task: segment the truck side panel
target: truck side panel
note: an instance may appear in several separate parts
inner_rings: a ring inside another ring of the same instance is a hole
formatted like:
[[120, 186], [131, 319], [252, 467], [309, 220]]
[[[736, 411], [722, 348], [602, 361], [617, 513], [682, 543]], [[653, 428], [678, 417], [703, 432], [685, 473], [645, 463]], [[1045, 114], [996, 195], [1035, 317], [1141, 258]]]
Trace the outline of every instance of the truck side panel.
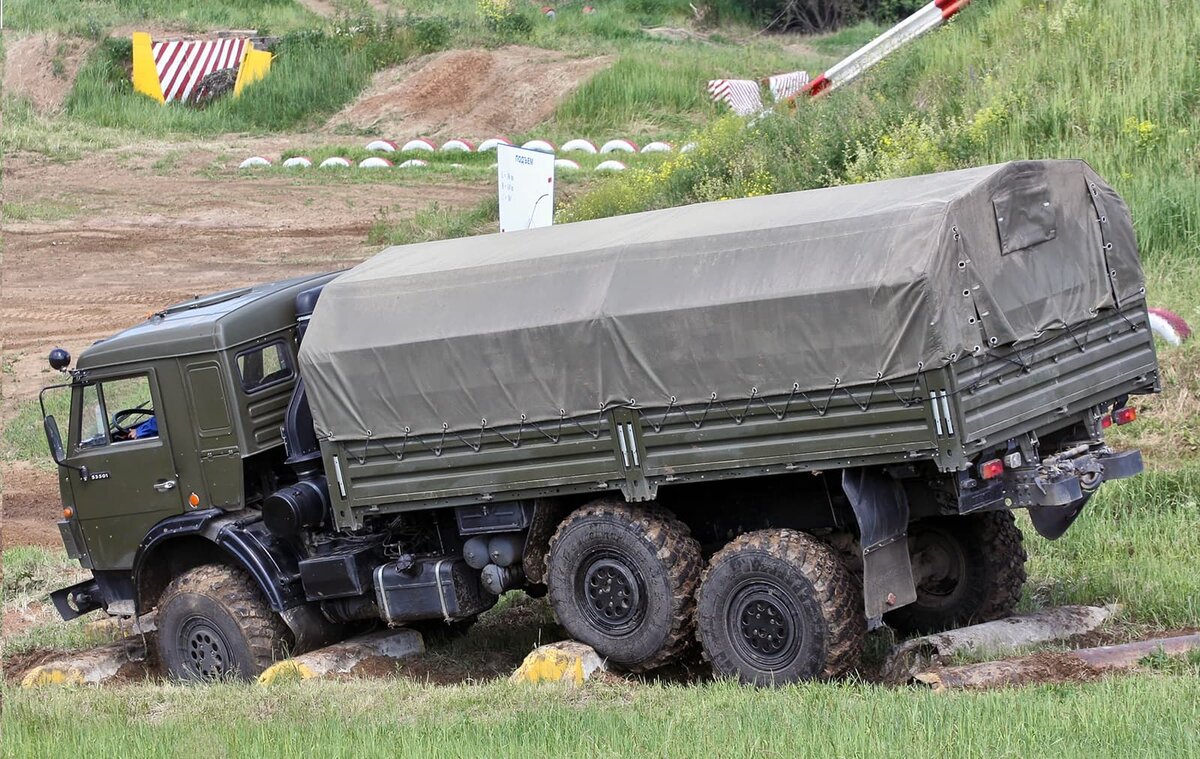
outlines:
[[971, 366], [967, 361], [956, 367], [957, 398], [964, 424], [964, 438], [967, 451], [973, 453], [1024, 432], [1072, 423], [1087, 409], [1127, 393], [1148, 392], [1158, 387], [1157, 364], [1144, 302], [1139, 302], [1069, 331], [1060, 332], [1040, 344], [1008, 352], [1004, 356]]

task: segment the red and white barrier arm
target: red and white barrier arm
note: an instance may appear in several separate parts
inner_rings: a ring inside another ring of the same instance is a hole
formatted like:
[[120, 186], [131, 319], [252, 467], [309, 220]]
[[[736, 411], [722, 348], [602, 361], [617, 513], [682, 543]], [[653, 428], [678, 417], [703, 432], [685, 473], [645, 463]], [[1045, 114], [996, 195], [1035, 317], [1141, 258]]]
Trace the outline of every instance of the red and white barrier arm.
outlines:
[[895, 50], [939, 26], [969, 4], [971, 0], [932, 0], [928, 4], [841, 61], [816, 78], [805, 88], [804, 93], [814, 97], [849, 83]]

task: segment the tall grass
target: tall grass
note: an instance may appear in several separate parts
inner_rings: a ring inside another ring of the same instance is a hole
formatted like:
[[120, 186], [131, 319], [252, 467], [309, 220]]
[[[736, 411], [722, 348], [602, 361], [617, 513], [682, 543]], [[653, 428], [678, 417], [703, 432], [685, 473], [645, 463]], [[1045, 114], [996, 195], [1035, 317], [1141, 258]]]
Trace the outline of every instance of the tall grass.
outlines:
[[254, 28], [263, 33], [279, 33], [311, 25], [318, 19], [295, 0], [8, 0], [5, 4], [5, 28], [21, 31], [55, 31], [98, 39], [114, 26], [169, 23], [190, 31], [205, 31], [215, 28]]
[[585, 131], [619, 130], [646, 131], [650, 127], [685, 132], [718, 115], [722, 110], [712, 102], [706, 91], [707, 80], [719, 78], [757, 78], [797, 69], [819, 70], [824, 62], [816, 56], [789, 53], [771, 42], [733, 45], [706, 45], [659, 43], [638, 46], [623, 53], [613, 65], [597, 73], [558, 106], [555, 119], [560, 127]]
[[765, 691], [722, 682], [701, 687], [593, 683], [577, 691], [553, 686], [525, 687], [503, 683], [442, 687], [400, 681], [300, 682], [269, 688], [227, 685], [196, 687], [162, 686], [21, 691], [5, 688], [1, 751], [8, 757], [172, 756], [184, 745], [192, 754], [228, 757], [502, 757], [770, 757], [981, 756], [1130, 757], [1186, 757], [1200, 753], [1200, 682], [1192, 665], [1182, 675], [1154, 674], [1068, 687], [1043, 686], [978, 693], [939, 694], [855, 684], [806, 684]]
[[[1048, 6], [1039, 0], [993, 0], [974, 4], [946, 28], [904, 50], [861, 83], [752, 126], [722, 124], [706, 135], [709, 149], [680, 158], [654, 176], [626, 174], [576, 205], [568, 217], [585, 218], [746, 194], [749, 186], [776, 192], [920, 173], [1013, 159], [1065, 157], [1085, 158], [1130, 201], [1144, 254], [1153, 261], [1192, 255], [1200, 241], [1200, 194], [1196, 190], [1200, 159], [1195, 123], [1200, 113], [1200, 6], [1194, 3], [1155, 3], [1118, 0], [1065, 0]], [[748, 185], [745, 177], [760, 175]]]

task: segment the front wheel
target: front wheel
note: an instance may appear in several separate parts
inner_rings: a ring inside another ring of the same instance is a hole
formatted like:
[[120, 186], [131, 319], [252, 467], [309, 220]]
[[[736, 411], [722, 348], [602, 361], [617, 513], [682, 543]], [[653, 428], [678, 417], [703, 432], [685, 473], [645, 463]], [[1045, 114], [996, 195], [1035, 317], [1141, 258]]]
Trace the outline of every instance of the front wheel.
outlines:
[[245, 572], [223, 565], [210, 563], [185, 572], [170, 583], [160, 599], [157, 612], [158, 648], [161, 662], [172, 678], [188, 681], [207, 681], [225, 679], [251, 680], [276, 661], [285, 657], [291, 644], [290, 633], [280, 617], [268, 607], [254, 581]]
[[849, 570], [834, 549], [806, 534], [788, 529], [773, 529], [748, 533], [735, 539], [714, 555], [700, 587], [698, 603], [698, 636], [705, 655], [719, 676], [735, 677], [744, 684], [777, 686], [799, 681], [836, 677], [856, 666], [863, 648], [866, 630], [861, 595]]

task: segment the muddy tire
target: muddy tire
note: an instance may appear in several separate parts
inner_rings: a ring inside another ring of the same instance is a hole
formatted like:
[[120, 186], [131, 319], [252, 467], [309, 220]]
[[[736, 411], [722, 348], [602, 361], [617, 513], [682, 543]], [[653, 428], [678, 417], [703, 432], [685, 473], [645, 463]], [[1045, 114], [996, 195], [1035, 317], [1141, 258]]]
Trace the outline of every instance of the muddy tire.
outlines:
[[158, 647], [161, 662], [172, 678], [188, 681], [204, 681], [224, 679], [251, 680], [273, 663], [286, 657], [291, 644], [291, 635], [281, 618], [270, 609], [253, 580], [243, 571], [219, 564], [210, 564], [192, 569], [173, 580], [160, 598], [157, 615]]
[[630, 671], [647, 671], [668, 662], [685, 650], [693, 638], [695, 592], [700, 578], [702, 560], [698, 542], [691, 537], [689, 529], [666, 510], [631, 505], [612, 499], [603, 499], [577, 509], [560, 524], [549, 544], [547, 580], [550, 603], [559, 623], [572, 638], [591, 646], [611, 663]]
[[704, 654], [718, 676], [733, 677], [746, 684], [778, 686], [798, 681], [833, 678], [845, 673], [859, 664], [866, 633], [861, 596], [851, 573], [835, 549], [809, 535], [789, 529], [770, 529], [745, 534], [733, 540], [712, 557], [699, 590], [697, 634]]
[[1020, 599], [1026, 578], [1023, 538], [1011, 511], [997, 511], [960, 516], [937, 517], [918, 521], [910, 527], [909, 538], [917, 590], [917, 602], [884, 615], [884, 621], [899, 632], [905, 634], [937, 632], [970, 624], [989, 621], [1011, 615]]

